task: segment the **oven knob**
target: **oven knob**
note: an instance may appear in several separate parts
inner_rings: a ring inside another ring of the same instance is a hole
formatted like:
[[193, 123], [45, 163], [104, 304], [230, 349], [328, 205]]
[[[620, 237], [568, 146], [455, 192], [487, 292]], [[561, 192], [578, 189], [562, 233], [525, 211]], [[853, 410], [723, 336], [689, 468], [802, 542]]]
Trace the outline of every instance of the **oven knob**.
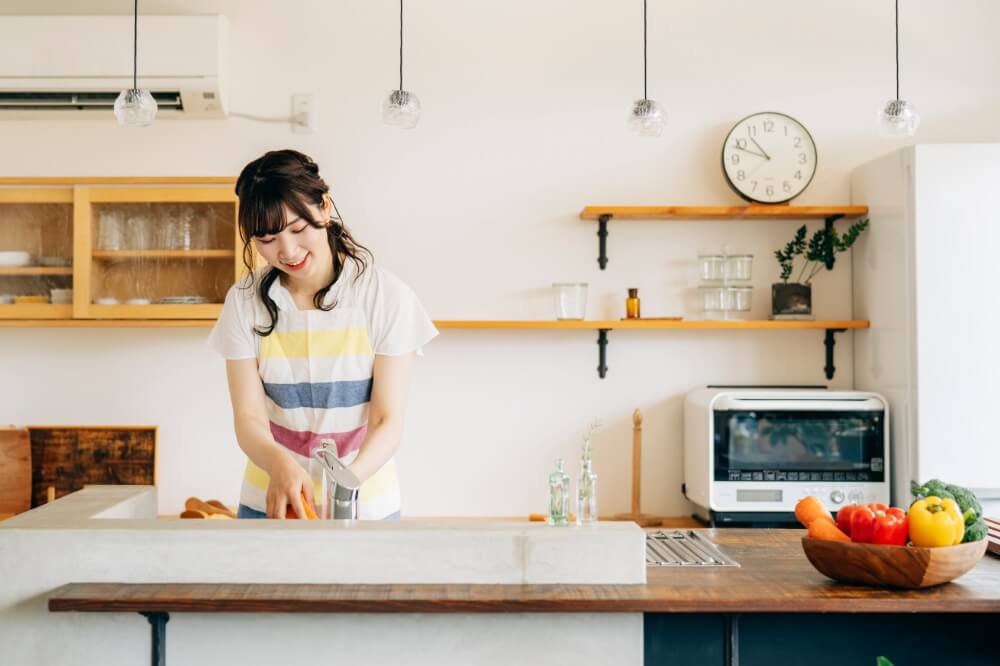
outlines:
[[864, 499], [864, 496], [862, 492], [858, 490], [854, 490], [849, 493], [849, 498], [851, 502], [856, 504], [859, 503], [863, 503]]
[[838, 504], [843, 503], [845, 499], [845, 495], [843, 491], [838, 489], [839, 490], [833, 490], [830, 494], [830, 499], [833, 503]]

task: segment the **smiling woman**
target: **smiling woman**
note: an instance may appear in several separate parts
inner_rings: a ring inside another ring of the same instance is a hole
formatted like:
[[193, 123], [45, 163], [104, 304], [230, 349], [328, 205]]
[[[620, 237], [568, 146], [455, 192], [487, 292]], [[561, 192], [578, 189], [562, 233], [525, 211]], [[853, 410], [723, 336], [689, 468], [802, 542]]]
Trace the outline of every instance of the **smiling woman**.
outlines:
[[[312, 453], [326, 440], [335, 441], [338, 457], [362, 482], [358, 503], [359, 518], [380, 519], [399, 516], [400, 498], [393, 456], [399, 446], [413, 356], [438, 333], [415, 294], [394, 275], [374, 265], [371, 253], [355, 241], [343, 224], [317, 166], [307, 155], [290, 150], [271, 151], [246, 166], [237, 181], [240, 233], [244, 243], [243, 257], [249, 276], [229, 290], [222, 313], [210, 337], [210, 344], [225, 357], [237, 440], [248, 458], [240, 502], [240, 516], [283, 518], [292, 512], [305, 516], [303, 501], [322, 506]], [[269, 265], [259, 270], [253, 265], [254, 248]]]

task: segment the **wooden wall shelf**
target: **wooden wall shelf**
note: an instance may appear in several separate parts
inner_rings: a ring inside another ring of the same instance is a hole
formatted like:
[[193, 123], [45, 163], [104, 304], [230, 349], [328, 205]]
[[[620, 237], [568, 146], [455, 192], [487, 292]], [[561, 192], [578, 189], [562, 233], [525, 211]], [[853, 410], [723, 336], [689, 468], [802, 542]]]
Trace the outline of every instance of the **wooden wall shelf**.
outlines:
[[25, 267], [6, 267], [0, 268], [0, 276], [70, 276], [74, 273], [71, 267], [54, 267], [29, 266]]
[[[693, 220], [750, 219], [797, 220], [822, 219], [829, 230], [837, 219], [861, 217], [868, 214], [868, 206], [800, 206], [778, 205], [726, 206], [591, 206], [584, 207], [580, 214], [581, 219], [589, 221], [598, 220], [599, 255], [598, 260], [601, 271], [605, 269], [608, 261], [606, 244], [608, 234], [607, 223], [613, 219], [626, 220]], [[827, 264], [828, 270], [833, 267], [832, 262]]]
[[91, 254], [96, 259], [190, 259], [232, 259], [235, 255], [234, 250], [213, 249], [211, 250], [97, 250]]

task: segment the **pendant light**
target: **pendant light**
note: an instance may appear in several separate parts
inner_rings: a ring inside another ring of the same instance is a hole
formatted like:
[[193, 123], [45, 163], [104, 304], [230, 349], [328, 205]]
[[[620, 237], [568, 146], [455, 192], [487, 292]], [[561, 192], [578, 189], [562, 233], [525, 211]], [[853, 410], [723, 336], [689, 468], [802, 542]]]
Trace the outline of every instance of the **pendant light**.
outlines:
[[630, 128], [640, 136], [660, 136], [666, 123], [666, 114], [663, 108], [658, 102], [648, 99], [647, 90], [647, 1], [643, 0], [643, 53], [644, 83], [643, 98], [635, 101], [630, 109], [628, 122]]
[[896, 138], [913, 136], [920, 122], [920, 118], [913, 106], [900, 98], [899, 89], [899, 0], [895, 0], [896, 95], [894, 99], [888, 101], [878, 112], [880, 135], [885, 138]]
[[149, 91], [145, 89], [139, 89], [137, 83], [137, 37], [138, 15], [138, 0], [134, 1], [133, 65], [133, 87], [122, 91], [117, 98], [114, 105], [114, 113], [120, 125], [135, 127], [148, 126], [153, 122], [157, 109], [157, 103]]
[[419, 98], [412, 92], [403, 89], [403, 0], [400, 0], [400, 32], [399, 85], [398, 89], [390, 91], [382, 103], [382, 114], [384, 123], [406, 129], [411, 129], [415, 127], [419, 120], [421, 109]]

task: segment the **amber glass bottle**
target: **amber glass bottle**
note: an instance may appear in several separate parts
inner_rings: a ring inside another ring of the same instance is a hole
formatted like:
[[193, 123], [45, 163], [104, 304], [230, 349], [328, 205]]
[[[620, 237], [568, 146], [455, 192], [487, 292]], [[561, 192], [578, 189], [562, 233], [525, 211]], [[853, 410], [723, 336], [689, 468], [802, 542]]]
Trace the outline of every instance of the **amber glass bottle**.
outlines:
[[636, 319], [640, 318], [640, 301], [637, 288], [628, 288], [628, 296], [626, 300], [626, 319]]

